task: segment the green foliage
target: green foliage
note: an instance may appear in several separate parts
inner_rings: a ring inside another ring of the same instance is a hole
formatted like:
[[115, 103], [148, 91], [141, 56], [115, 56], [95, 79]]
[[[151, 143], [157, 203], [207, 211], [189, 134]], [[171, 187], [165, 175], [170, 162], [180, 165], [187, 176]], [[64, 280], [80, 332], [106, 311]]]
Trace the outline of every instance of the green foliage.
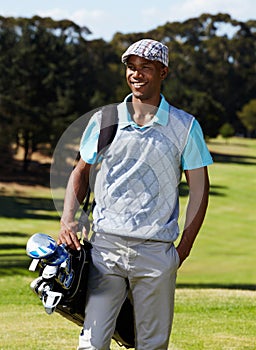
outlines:
[[239, 118], [250, 134], [254, 131], [256, 131], [256, 99], [253, 99], [248, 102], [248, 103], [244, 105], [241, 111], [237, 113]]
[[[204, 14], [196, 18], [191, 18], [186, 21], [169, 23], [145, 33], [116, 34], [108, 44], [103, 40], [86, 40], [90, 31], [85, 27], [81, 27], [69, 20], [55, 21], [50, 18], [42, 18], [38, 16], [27, 18], [0, 17], [0, 118], [1, 122], [0, 135], [0, 150], [5, 153], [9, 152], [13, 143], [24, 146], [24, 169], [26, 169], [32, 154], [41, 142], [48, 143], [53, 149], [60, 136], [70, 123], [85, 113], [101, 105], [119, 102], [129, 91], [125, 80], [124, 67], [120, 61], [120, 56], [130, 43], [142, 38], [151, 37], [164, 42], [170, 49], [170, 73], [163, 86], [163, 92], [171, 103], [196, 115], [201, 124], [206, 135], [214, 138], [222, 124], [231, 123], [238, 134], [244, 131], [244, 119], [237, 116], [247, 102], [255, 98], [256, 83], [255, 77], [256, 47], [256, 21], [243, 22], [234, 20], [227, 14]], [[248, 129], [248, 115], [246, 125]]]
[[220, 135], [224, 138], [226, 139], [231, 137], [234, 136], [235, 130], [233, 126], [229, 123], [224, 123], [226, 124], [223, 124], [219, 130]]
[[[1, 52], [0, 57], [0, 74], [2, 78], [0, 84], [0, 96], [1, 100], [0, 113], [5, 131], [8, 126], [11, 130], [1, 143], [2, 147], [6, 144], [10, 146], [13, 141], [24, 147], [24, 169], [26, 169], [32, 153], [37, 149], [40, 143], [49, 143], [54, 147], [60, 136], [69, 124], [77, 118], [94, 107], [91, 103], [100, 103], [105, 104], [110, 98], [111, 91], [109, 87], [110, 78], [113, 74], [111, 64], [116, 60], [114, 52], [109, 45], [102, 41], [86, 41], [84, 36], [90, 32], [84, 27], [82, 28], [70, 21], [55, 21], [37, 16], [30, 19], [1, 18], [0, 39]], [[101, 100], [95, 98], [97, 91], [102, 95]], [[112, 80], [112, 88], [116, 84]], [[118, 82], [118, 75], [114, 81]]]
[[[246, 101], [255, 97], [256, 83], [254, 78], [255, 72], [256, 50], [255, 30], [256, 21], [241, 22], [234, 20], [227, 14], [220, 14], [214, 15], [204, 14], [197, 18], [192, 18], [184, 22], [177, 22], [167, 23], [146, 33], [136, 33], [124, 35], [117, 33], [113, 38], [112, 43], [120, 53], [133, 41], [146, 37], [151, 37], [163, 42], [169, 47], [170, 57], [170, 70], [169, 77], [164, 83], [164, 92], [169, 100], [175, 105], [189, 111], [193, 110], [200, 121], [207, 136], [215, 137], [222, 124], [228, 122], [235, 126], [237, 132], [243, 132], [243, 127], [236, 117], [236, 113]], [[233, 31], [232, 35], [228, 34]]]

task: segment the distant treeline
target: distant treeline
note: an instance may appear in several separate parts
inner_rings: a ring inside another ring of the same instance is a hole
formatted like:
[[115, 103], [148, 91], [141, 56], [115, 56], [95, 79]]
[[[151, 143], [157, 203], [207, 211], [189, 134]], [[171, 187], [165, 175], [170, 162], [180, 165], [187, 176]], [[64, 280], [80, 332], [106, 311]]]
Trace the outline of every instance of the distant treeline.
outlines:
[[204, 15], [181, 22], [168, 23], [148, 32], [124, 34], [117, 32], [109, 43], [103, 40], [89, 40], [90, 29], [81, 27], [69, 20], [54, 21], [50, 18], [43, 18], [36, 16], [32, 18], [0, 18], [0, 152], [8, 152], [14, 143], [25, 147], [24, 165], [40, 143], [48, 143], [53, 149], [61, 134], [72, 121], [89, 111], [102, 105], [121, 101], [129, 91], [125, 79], [125, 69], [120, 60], [121, 54], [131, 43], [142, 38], [153, 38], [166, 44], [170, 51], [170, 75], [164, 83], [163, 92], [172, 104], [186, 110], [198, 117], [206, 136], [215, 137], [224, 125], [237, 134], [254, 135], [256, 127], [255, 103], [256, 95], [256, 20], [243, 22], [232, 19], [228, 14]]

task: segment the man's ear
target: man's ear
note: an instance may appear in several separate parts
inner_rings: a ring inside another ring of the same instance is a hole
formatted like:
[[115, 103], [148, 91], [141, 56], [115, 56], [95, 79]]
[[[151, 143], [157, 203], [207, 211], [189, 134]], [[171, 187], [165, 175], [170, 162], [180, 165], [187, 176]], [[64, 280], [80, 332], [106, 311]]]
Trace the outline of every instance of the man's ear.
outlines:
[[168, 67], [164, 67], [166, 66], [162, 67], [160, 74], [161, 79], [163, 80], [167, 77], [169, 69], [168, 71]]

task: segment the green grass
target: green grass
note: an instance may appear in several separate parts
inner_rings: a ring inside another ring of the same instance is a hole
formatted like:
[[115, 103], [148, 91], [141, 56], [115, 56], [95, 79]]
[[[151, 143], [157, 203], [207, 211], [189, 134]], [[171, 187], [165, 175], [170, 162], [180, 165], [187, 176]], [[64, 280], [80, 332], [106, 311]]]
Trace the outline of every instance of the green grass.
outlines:
[[171, 349], [193, 349], [197, 350], [206, 349], [216, 350], [241, 349], [255, 349], [256, 340], [255, 325], [256, 308], [255, 297], [255, 292], [249, 291], [214, 289], [178, 289], [176, 296], [176, 304], [174, 324], [171, 339]]
[[[209, 147], [214, 155], [215, 162], [209, 169], [211, 184], [210, 201], [206, 219], [190, 256], [179, 271], [174, 323], [170, 344], [171, 350], [210, 349], [218, 350], [241, 349], [256, 349], [256, 312], [255, 227], [256, 179], [255, 175], [256, 165], [256, 140], [248, 140], [235, 138], [226, 143], [220, 139], [210, 140]], [[80, 328], [56, 314], [49, 316], [45, 313], [39, 299], [29, 290], [29, 284], [38, 275], [27, 270], [30, 261], [25, 252], [26, 241], [34, 232], [45, 232], [57, 237], [59, 226], [59, 217], [52, 203], [50, 190], [42, 187], [21, 187], [17, 188], [7, 184], [1, 184], [0, 193], [0, 350], [12, 350], [16, 349], [35, 350], [39, 348], [44, 350], [75, 349]], [[181, 198], [181, 213], [184, 213], [187, 198], [184, 194]], [[120, 348], [113, 342], [112, 350], [116, 350]], [[187, 192], [184, 184], [182, 194]]]
[[16, 190], [7, 184], [2, 186], [0, 193], [0, 275], [13, 275], [14, 273], [27, 274], [27, 268], [30, 261], [26, 254], [25, 249], [27, 240], [33, 233], [40, 232], [45, 232], [57, 237], [59, 225], [59, 216], [56, 212], [51, 197], [51, 193], [49, 189], [41, 188], [25, 187], [24, 190]]
[[[250, 349], [255, 349], [256, 340], [255, 325], [255, 291], [212, 289], [184, 289], [178, 288], [176, 295], [176, 308], [172, 334], [170, 342], [170, 349], [174, 350], [207, 349], [211, 350]], [[18, 275], [17, 281], [13, 282], [13, 277], [5, 277], [0, 284], [1, 291], [0, 316], [1, 328], [0, 333], [1, 339], [0, 350], [14, 350], [19, 349], [34, 350], [38, 349], [51, 350], [62, 349], [75, 350], [80, 328], [56, 314], [47, 315], [39, 301], [28, 289], [30, 278]], [[113, 341], [112, 350], [121, 349]]]
[[[194, 246], [191, 255], [182, 267], [178, 279], [178, 283], [202, 284], [211, 285], [215, 284], [220, 285], [255, 285], [256, 281], [256, 273], [253, 267], [255, 263], [255, 231], [256, 221], [255, 212], [256, 194], [255, 190], [256, 186], [256, 140], [235, 139], [226, 144], [220, 140], [215, 140], [209, 143], [209, 148], [214, 154], [215, 163], [209, 167], [209, 172], [211, 184], [211, 189], [209, 205], [205, 221]], [[182, 198], [183, 208], [185, 204], [185, 198]]]

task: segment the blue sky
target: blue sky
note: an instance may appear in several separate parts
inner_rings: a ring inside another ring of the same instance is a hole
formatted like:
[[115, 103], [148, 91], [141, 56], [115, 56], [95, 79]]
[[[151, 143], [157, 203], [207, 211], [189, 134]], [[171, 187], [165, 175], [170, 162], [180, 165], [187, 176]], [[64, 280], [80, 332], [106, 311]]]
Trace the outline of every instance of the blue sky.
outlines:
[[159, 1], [155, 0], [131, 0], [127, 1], [113, 0], [37, 0], [0, 0], [0, 15], [4, 16], [25, 17], [30, 17], [34, 15], [47, 16], [57, 19], [69, 18], [81, 26], [86, 26], [93, 32], [87, 39], [102, 38], [108, 41], [118, 31], [123, 33], [142, 32], [152, 29], [167, 22], [182, 21], [192, 17], [197, 17], [203, 13], [217, 14], [219, 12], [231, 14], [232, 18], [244, 21], [251, 19], [256, 19], [256, 0], [163, 0]]

